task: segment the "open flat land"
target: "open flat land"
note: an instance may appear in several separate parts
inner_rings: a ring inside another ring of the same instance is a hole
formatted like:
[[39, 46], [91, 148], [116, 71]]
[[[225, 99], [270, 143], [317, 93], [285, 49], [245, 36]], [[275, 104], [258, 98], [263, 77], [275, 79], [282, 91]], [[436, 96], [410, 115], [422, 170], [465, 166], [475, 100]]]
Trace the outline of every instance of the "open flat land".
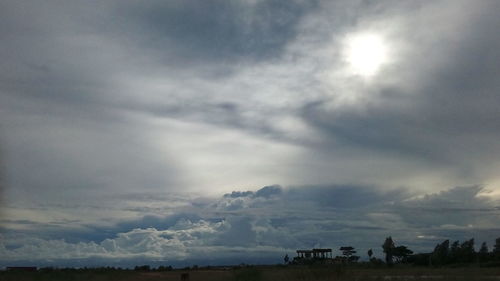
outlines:
[[362, 280], [462, 280], [467, 281], [494, 280], [500, 280], [500, 268], [421, 268], [417, 267], [395, 268], [349, 268], [334, 266], [327, 267], [313, 266], [292, 266], [288, 267], [272, 266], [257, 266], [234, 269], [222, 270], [178, 270], [163, 272], [111, 271], [95, 271], [91, 270], [81, 271], [26, 272], [0, 272], [0, 281], [26, 281], [30, 280], [43, 281], [55, 281], [59, 280], [72, 281], [94, 280], [99, 281], [112, 281], [116, 280], [127, 281], [173, 281], [181, 280], [181, 274], [189, 272], [189, 281], [233, 281], [264, 281], [295, 280], [299, 281], [318, 280], [343, 280], [347, 281]]

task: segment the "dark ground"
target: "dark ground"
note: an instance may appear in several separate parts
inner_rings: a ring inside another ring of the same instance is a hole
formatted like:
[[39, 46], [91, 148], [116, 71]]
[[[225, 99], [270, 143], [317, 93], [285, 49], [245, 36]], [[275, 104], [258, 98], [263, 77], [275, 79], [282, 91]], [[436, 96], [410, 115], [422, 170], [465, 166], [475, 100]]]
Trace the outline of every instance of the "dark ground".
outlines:
[[181, 273], [189, 273], [189, 281], [232, 281], [263, 281], [298, 280], [302, 281], [315, 280], [402, 280], [461, 280], [465, 281], [500, 280], [500, 268], [485, 268], [473, 267], [451, 268], [405, 267], [383, 268], [373, 268], [333, 266], [256, 266], [252, 267], [235, 268], [226, 270], [219, 269], [179, 270], [164, 272], [149, 271], [145, 272], [126, 270], [59, 270], [44, 272], [0, 272], [0, 281], [26, 281], [30, 280], [43, 281], [81, 281], [85, 280], [108, 281], [120, 280], [125, 281], [166, 281], [181, 280]]

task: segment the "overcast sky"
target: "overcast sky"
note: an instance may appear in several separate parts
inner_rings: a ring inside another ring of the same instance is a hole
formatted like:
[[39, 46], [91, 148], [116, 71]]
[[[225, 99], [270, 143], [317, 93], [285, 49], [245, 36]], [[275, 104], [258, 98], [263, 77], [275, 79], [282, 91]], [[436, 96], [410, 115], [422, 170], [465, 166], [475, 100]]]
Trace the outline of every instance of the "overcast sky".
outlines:
[[0, 266], [15, 264], [59, 265], [212, 264], [232, 262], [280, 262], [285, 253], [293, 256], [296, 248], [355, 246], [363, 258], [370, 247], [380, 257], [382, 240], [391, 234], [397, 244], [404, 244], [416, 251], [430, 251], [439, 240], [472, 238], [490, 243], [500, 235], [500, 53], [500, 1], [487, 1], [273, 1], [259, 0], [237, 1], [208, 0], [160, 1], [11, 1], [0, 2], [0, 180], [1, 188], [0, 241]]

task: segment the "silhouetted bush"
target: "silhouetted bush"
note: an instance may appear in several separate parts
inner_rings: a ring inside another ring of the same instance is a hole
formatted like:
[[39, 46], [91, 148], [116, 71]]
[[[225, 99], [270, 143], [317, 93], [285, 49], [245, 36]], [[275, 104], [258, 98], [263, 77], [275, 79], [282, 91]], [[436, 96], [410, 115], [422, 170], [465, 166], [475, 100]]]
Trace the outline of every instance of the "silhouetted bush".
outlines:
[[135, 266], [134, 269], [136, 271], [150, 271], [151, 269], [149, 265], [143, 265], [141, 266]]

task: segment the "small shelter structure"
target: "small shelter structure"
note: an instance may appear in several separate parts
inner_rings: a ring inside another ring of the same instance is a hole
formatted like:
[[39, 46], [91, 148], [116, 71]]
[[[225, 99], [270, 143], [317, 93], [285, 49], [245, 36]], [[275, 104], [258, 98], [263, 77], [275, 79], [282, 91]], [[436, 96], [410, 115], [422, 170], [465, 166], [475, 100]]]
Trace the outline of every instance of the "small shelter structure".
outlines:
[[324, 248], [314, 248], [316, 249], [308, 250], [297, 250], [297, 257], [294, 258], [294, 260], [301, 260], [320, 259], [331, 259], [333, 258], [332, 253], [332, 249]]

